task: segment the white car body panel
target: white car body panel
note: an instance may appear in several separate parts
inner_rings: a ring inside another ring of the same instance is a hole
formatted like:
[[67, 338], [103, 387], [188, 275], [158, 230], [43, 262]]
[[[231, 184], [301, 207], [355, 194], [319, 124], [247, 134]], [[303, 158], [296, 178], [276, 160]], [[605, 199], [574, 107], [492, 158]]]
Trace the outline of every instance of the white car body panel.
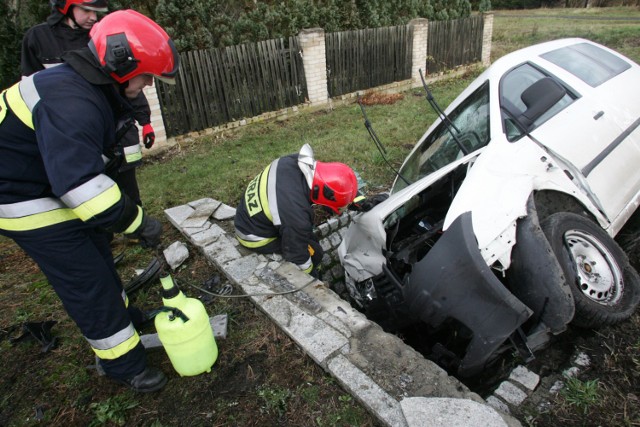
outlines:
[[[488, 79], [491, 83], [489, 91], [490, 127], [491, 140], [487, 146], [448, 165], [390, 196], [388, 200], [368, 212], [357, 216], [339, 248], [339, 255], [349, 277], [358, 283], [380, 274], [385, 260], [386, 233], [384, 223], [393, 212], [459, 165], [473, 160], [473, 164], [447, 212], [443, 230], [462, 214], [471, 211], [473, 227], [480, 251], [488, 265], [505, 270], [509, 268], [511, 251], [515, 243], [517, 219], [527, 215], [526, 202], [533, 191], [546, 189], [566, 193], [583, 205], [609, 234], [614, 236], [639, 205], [640, 193], [640, 127], [632, 128], [640, 116], [640, 68], [636, 65], [594, 89], [572, 74], [537, 55], [568, 45], [587, 42], [581, 39], [563, 39], [526, 48], [499, 59], [460, 94], [446, 110], [447, 114], [454, 110]], [[524, 62], [537, 65], [553, 74], [581, 96], [531, 133], [532, 138], [525, 136], [515, 142], [508, 142], [503, 129], [499, 101], [499, 80], [508, 71]], [[585, 180], [578, 172], [587, 166], [612, 142], [628, 128], [633, 129], [624, 141], [590, 171]], [[441, 123], [437, 119], [420, 139], [407, 159], [418, 149], [420, 145]], [[574, 176], [573, 181], [565, 172], [565, 168]], [[612, 185], [616, 185], [616, 191], [611, 191]]]

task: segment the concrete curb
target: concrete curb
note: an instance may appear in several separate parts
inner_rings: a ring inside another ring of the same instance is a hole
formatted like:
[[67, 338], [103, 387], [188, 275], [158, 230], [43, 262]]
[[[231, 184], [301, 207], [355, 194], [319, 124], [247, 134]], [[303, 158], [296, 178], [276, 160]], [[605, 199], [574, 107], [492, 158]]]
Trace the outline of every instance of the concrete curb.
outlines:
[[[293, 264], [283, 261], [281, 257], [257, 255], [239, 246], [235, 238], [223, 230], [232, 227], [233, 209], [212, 199], [203, 199], [169, 209], [165, 213], [170, 222], [242, 291], [316, 362], [331, 375], [384, 425], [413, 427], [434, 425], [445, 426], [463, 426], [512, 427], [521, 426], [520, 422], [511, 416], [494, 408], [455, 378], [405, 344], [396, 336], [386, 333], [376, 324], [354, 309], [324, 284], [301, 271]], [[265, 295], [299, 290], [291, 294]]]

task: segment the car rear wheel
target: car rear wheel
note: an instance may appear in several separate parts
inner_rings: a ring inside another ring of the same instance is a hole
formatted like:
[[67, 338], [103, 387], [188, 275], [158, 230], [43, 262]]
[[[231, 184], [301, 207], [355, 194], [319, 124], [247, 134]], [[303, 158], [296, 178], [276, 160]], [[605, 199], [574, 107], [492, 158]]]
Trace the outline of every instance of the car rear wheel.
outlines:
[[630, 265], [627, 256], [613, 239], [593, 221], [576, 214], [563, 212], [550, 215], [541, 222], [541, 226], [560, 264], [566, 279], [570, 286], [575, 303], [574, 325], [588, 328], [617, 323], [630, 317], [640, 300], [640, 276]]

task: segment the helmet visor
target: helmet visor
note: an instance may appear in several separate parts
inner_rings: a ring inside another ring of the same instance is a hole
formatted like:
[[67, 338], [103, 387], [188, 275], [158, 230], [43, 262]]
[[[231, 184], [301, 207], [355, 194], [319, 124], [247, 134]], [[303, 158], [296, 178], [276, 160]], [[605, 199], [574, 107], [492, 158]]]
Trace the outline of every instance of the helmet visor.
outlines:
[[81, 5], [78, 5], [78, 7], [84, 10], [89, 11], [101, 12], [105, 13], [108, 12], [108, 8], [106, 7], [99, 7], [88, 5], [83, 5], [85, 4]]
[[103, 12], [108, 12], [108, 0], [87, 0], [89, 1], [71, 2], [81, 8], [88, 11]]
[[162, 72], [161, 75], [154, 75], [157, 79], [163, 82], [171, 85], [175, 85], [176, 81], [175, 80], [179, 69], [180, 61], [180, 57], [178, 52], [172, 39], [169, 39], [168, 42], [169, 45], [173, 54], [174, 61], [174, 65], [173, 69], [167, 72]]

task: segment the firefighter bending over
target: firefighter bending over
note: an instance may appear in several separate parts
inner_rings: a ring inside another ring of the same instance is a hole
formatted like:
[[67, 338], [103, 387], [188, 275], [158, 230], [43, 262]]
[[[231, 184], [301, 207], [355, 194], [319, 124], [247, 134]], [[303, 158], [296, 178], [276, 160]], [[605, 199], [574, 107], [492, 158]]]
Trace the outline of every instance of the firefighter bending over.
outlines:
[[346, 164], [334, 162], [328, 163], [315, 160], [310, 146], [306, 143], [298, 154], [288, 155], [275, 160], [250, 182], [236, 211], [235, 222], [235, 233], [238, 240], [243, 246], [263, 254], [277, 253], [282, 255], [284, 259], [295, 264], [302, 270], [315, 276], [323, 256], [323, 250], [313, 232], [314, 220], [313, 204], [323, 205], [331, 209], [333, 213], [337, 214], [353, 202], [357, 195], [358, 185], [354, 171]]

